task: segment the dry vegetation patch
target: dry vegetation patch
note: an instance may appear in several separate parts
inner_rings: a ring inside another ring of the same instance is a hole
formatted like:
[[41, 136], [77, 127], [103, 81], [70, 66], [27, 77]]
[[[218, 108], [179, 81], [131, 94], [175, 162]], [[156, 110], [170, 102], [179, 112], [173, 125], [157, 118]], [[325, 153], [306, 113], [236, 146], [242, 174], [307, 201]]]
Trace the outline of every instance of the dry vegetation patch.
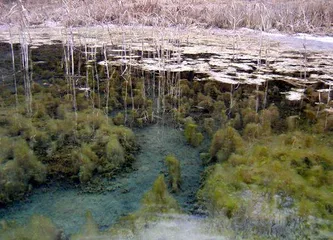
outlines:
[[89, 1], [79, 0], [70, 1], [66, 0], [42, 0], [34, 1], [30, 0], [13, 2], [5, 0], [1, 3], [0, 14], [0, 24], [25, 24], [34, 25], [56, 23], [63, 25], [78, 26], [92, 25], [109, 23], [118, 24], [126, 24], [161, 25], [165, 26], [182, 25], [192, 25], [210, 27], [210, 26], [226, 28], [245, 27], [267, 30], [273, 28], [283, 31], [296, 32], [330, 31], [332, 25], [333, 13], [333, 2], [325, 0], [306, 1], [302, 0], [293, 1], [289, 0], [278, 0], [260, 1], [240, 0], [226, 1], [208, 0], [204, 1], [192, 0], [179, 1], [171, 0], [134, 0], [130, 1], [98, 0]]

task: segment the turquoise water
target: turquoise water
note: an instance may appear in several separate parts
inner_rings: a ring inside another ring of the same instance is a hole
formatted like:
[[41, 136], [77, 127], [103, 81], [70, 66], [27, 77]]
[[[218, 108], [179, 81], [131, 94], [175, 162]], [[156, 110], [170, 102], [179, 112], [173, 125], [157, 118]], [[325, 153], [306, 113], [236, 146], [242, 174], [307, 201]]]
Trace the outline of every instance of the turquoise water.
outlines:
[[0, 219], [10, 220], [14, 220], [20, 223], [26, 223], [33, 214], [43, 215], [51, 219], [59, 228], [63, 229], [66, 234], [72, 234], [78, 231], [85, 222], [85, 213], [90, 210], [95, 220], [102, 229], [104, 229], [114, 223], [119, 217], [139, 209], [143, 194], [151, 188], [153, 182], [160, 173], [166, 173], [166, 167], [164, 164], [164, 159], [166, 155], [173, 154], [180, 160], [182, 172], [182, 191], [174, 195], [183, 209], [187, 212], [193, 211], [194, 206], [195, 194], [200, 184], [200, 174], [202, 170], [201, 161], [199, 155], [199, 150], [188, 145], [185, 140], [181, 131], [171, 127], [160, 124], [156, 124], [142, 129], [136, 130], [137, 139], [141, 146], [141, 150], [136, 157], [136, 161], [133, 165], [134, 171], [119, 174], [115, 179], [106, 181], [106, 187], [113, 190], [97, 193], [83, 193], [80, 189], [70, 186], [65, 188], [59, 184], [49, 187], [42, 187], [36, 190], [26, 201], [17, 203], [5, 209], [0, 209]]

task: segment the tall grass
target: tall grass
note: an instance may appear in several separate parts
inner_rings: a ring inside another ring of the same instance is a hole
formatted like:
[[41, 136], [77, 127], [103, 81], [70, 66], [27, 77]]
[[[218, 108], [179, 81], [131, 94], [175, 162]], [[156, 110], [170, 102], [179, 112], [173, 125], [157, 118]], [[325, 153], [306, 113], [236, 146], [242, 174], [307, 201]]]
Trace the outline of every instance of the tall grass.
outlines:
[[176, 25], [194, 25], [208, 27], [218, 27], [225, 28], [244, 27], [267, 30], [273, 28], [283, 31], [300, 32], [309, 32], [317, 30], [328, 30], [332, 26], [333, 16], [333, 1], [321, 0], [273, 0], [263, 1], [233, 0], [229, 1], [223, 0], [207, 0], [203, 1], [195, 0], [185, 0], [181, 1], [169, 0], [133, 0], [129, 1], [113, 0], [95, 0], [89, 1], [75, 0], [71, 1], [65, 0], [27, 0], [22, 3], [18, 1], [10, 3], [12, 1], [3, 1], [0, 6], [0, 24], [15, 24], [20, 21], [20, 15], [23, 10], [27, 21], [32, 25], [54, 22], [64, 25], [81, 26], [81, 25], [106, 23], [121, 24], [165, 25], [169, 26]]

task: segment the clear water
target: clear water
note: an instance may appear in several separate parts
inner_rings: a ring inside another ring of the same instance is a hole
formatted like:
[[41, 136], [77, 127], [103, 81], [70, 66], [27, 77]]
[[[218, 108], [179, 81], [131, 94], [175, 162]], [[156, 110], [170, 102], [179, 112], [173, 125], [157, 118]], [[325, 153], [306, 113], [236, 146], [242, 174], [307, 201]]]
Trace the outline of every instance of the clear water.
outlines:
[[107, 181], [108, 186], [114, 190], [101, 193], [82, 193], [78, 188], [61, 186], [43, 187], [38, 189], [29, 197], [27, 201], [16, 203], [9, 207], [4, 209], [0, 209], [0, 219], [10, 220], [14, 220], [20, 223], [26, 223], [33, 214], [43, 215], [51, 219], [59, 228], [63, 229], [66, 234], [72, 234], [78, 231], [84, 225], [86, 212], [90, 210], [97, 224], [103, 229], [114, 223], [119, 217], [139, 209], [143, 194], [151, 188], [153, 182], [160, 173], [166, 173], [166, 167], [164, 163], [165, 156], [169, 154], [173, 154], [181, 161], [182, 177], [182, 191], [174, 195], [185, 212], [189, 212], [193, 210], [193, 202], [195, 198], [195, 194], [200, 185], [200, 175], [202, 167], [198, 149], [192, 147], [187, 144], [181, 131], [171, 127], [160, 124], [156, 124], [142, 129], [136, 130], [137, 139], [141, 146], [141, 150], [136, 157], [136, 161], [133, 167], [137, 170], [127, 173], [122, 173], [112, 180]]

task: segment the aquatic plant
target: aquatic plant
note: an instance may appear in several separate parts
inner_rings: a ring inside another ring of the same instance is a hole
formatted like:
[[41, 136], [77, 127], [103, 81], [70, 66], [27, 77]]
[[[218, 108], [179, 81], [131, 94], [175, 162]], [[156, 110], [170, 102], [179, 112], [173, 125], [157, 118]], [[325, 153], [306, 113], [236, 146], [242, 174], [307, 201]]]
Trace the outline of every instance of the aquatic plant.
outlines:
[[206, 118], [204, 119], [204, 123], [203, 125], [204, 129], [210, 137], [212, 137], [215, 129], [215, 122], [213, 118]]
[[216, 132], [213, 137], [210, 149], [211, 158], [220, 161], [220, 162], [228, 159], [231, 154], [240, 150], [241, 150], [244, 144], [242, 139], [238, 132], [233, 128], [229, 126], [224, 129], [221, 129]]
[[135, 212], [123, 217], [105, 233], [110, 237], [111, 236], [119, 237], [124, 238], [131, 238], [138, 235], [138, 232], [142, 231], [142, 229], [146, 228], [147, 224], [163, 218], [163, 215], [168, 216], [168, 214], [177, 214], [182, 212], [177, 202], [167, 190], [167, 186], [164, 179], [164, 175], [160, 174], [156, 179], [152, 187], [149, 191], [145, 193], [141, 201], [140, 209]]
[[0, 185], [0, 204], [5, 204], [19, 198], [23, 197], [25, 193], [31, 190], [32, 184], [37, 185], [44, 182], [46, 177], [46, 167], [40, 162], [36, 158], [31, 149], [30, 149], [25, 141], [21, 139], [18, 139], [14, 142], [10, 140], [1, 141], [1, 146], [7, 145], [9, 148], [4, 154], [0, 162], [0, 174], [1, 178]]
[[222, 101], [215, 101], [213, 106], [214, 108], [213, 112], [212, 113], [212, 117], [220, 123], [220, 126], [224, 126], [226, 123], [228, 119], [227, 114], [226, 116], [226, 111], [227, 109], [224, 102]]
[[[332, 149], [321, 143], [314, 144], [315, 137], [297, 131], [286, 135], [274, 136], [264, 140], [248, 144], [247, 150], [231, 154], [226, 162], [214, 165], [206, 176], [203, 188], [199, 191], [198, 196], [212, 215], [224, 214], [238, 222], [245, 218], [250, 218], [254, 225], [258, 218], [265, 217], [253, 209], [265, 207], [269, 212], [278, 214], [280, 210], [289, 209], [291, 215], [282, 215], [286, 218], [290, 217], [299, 218], [303, 221], [310, 221], [309, 215], [331, 220], [331, 203], [333, 199], [331, 188], [331, 170], [333, 162], [331, 157]], [[220, 129], [215, 135], [212, 141], [212, 146], [218, 146], [222, 145], [221, 137], [217, 138], [216, 134], [222, 134]], [[256, 201], [261, 204], [251, 209], [252, 204], [256, 205]], [[211, 148], [212, 153], [216, 153], [215, 148]], [[286, 199], [292, 199], [292, 203], [289, 203]], [[319, 228], [327, 226], [323, 223]], [[278, 201], [273, 200], [277, 198], [282, 199]], [[249, 202], [250, 197], [255, 197]]]
[[[98, 226], [94, 220], [91, 212], [89, 211], [87, 211], [86, 216], [86, 222], [79, 232], [71, 236], [70, 240], [78, 240], [89, 239], [102, 238], [102, 234], [99, 230]], [[105, 236], [104, 236], [105, 238], [107, 237]]]
[[122, 146], [121, 146], [117, 136], [115, 135], [111, 135], [106, 145], [106, 149], [105, 151], [107, 160], [112, 164], [116, 165], [117, 166], [125, 162], [124, 151]]
[[142, 211], [146, 213], [172, 213], [179, 212], [180, 209], [177, 202], [176, 201], [169, 193], [167, 189], [163, 175], [159, 175], [153, 184], [153, 185], [152, 189], [145, 194], [142, 200]]
[[286, 118], [286, 123], [288, 131], [293, 131], [297, 130], [299, 119], [300, 117], [297, 115], [293, 115], [295, 116], [290, 116]]
[[76, 169], [77, 168], [79, 168], [79, 174], [78, 172], [79, 179], [81, 183], [86, 183], [91, 179], [93, 175], [93, 171], [96, 169], [98, 161], [98, 157], [92, 150], [91, 146], [87, 144], [83, 144], [79, 150], [74, 150], [72, 154], [73, 160], [77, 165]]
[[62, 236], [62, 232], [54, 225], [50, 219], [42, 216], [34, 215], [27, 224], [22, 226], [18, 225], [8, 222], [2, 222], [0, 230], [1, 239], [6, 240], [38, 240], [42, 239], [49, 240], [59, 240]]
[[268, 107], [268, 108], [261, 111], [260, 112], [260, 123], [262, 127], [262, 134], [265, 135], [270, 135], [271, 133], [272, 128], [278, 128], [279, 126], [280, 115], [279, 112], [278, 108], [274, 105], [273, 104]]
[[244, 138], [249, 140], [259, 138], [260, 136], [261, 130], [261, 126], [259, 124], [255, 123], [248, 123], [245, 127], [243, 131], [243, 136]]
[[211, 97], [210, 96], [206, 96], [201, 93], [199, 93], [197, 97], [198, 99], [197, 98], [198, 103], [198, 107], [206, 111], [212, 111], [213, 109], [213, 101]]
[[213, 81], [207, 81], [204, 85], [203, 89], [206, 96], [209, 96], [213, 98], [214, 99], [215, 99], [222, 93], [218, 90], [218, 86], [219, 87], [217, 82]]
[[173, 192], [177, 192], [178, 191], [181, 184], [181, 172], [180, 163], [178, 159], [173, 155], [169, 155], [165, 157], [165, 162], [168, 168], [169, 180], [171, 187], [172, 185], [172, 190]]
[[119, 112], [113, 119], [114, 124], [117, 125], [124, 125], [125, 123], [125, 118], [123, 113]]
[[204, 137], [203, 137], [202, 133], [198, 132], [197, 130], [198, 126], [191, 120], [187, 120], [185, 124], [185, 128], [184, 133], [186, 139], [188, 143], [195, 147], [198, 147], [201, 143], [202, 142]]

